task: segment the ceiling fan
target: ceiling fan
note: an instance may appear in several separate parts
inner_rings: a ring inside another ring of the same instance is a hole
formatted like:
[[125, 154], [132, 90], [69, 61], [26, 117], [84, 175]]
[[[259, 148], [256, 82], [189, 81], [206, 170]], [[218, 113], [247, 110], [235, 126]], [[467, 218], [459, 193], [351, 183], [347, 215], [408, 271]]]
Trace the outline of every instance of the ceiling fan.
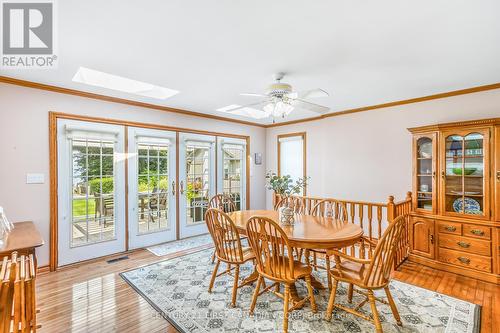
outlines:
[[266, 116], [266, 117], [279, 118], [284, 118], [290, 114], [295, 109], [302, 109], [311, 111], [320, 114], [325, 114], [330, 110], [328, 107], [312, 103], [306, 100], [310, 98], [327, 97], [330, 95], [327, 92], [321, 89], [315, 89], [298, 92], [294, 91], [291, 85], [280, 81], [284, 78], [284, 73], [278, 73], [272, 76], [276, 82], [270, 85], [269, 85], [264, 94], [254, 93], [241, 93], [242, 96], [259, 97], [262, 99], [258, 102], [257, 102], [229, 109], [225, 111], [231, 113], [245, 108], [262, 109]]

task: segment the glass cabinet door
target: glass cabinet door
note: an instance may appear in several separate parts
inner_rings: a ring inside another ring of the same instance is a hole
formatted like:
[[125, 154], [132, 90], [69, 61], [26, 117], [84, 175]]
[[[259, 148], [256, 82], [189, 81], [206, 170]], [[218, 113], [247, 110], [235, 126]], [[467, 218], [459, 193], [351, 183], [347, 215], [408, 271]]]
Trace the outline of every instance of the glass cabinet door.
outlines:
[[416, 154], [414, 163], [415, 167], [414, 184], [416, 194], [414, 203], [417, 210], [431, 213], [435, 211], [436, 204], [435, 192], [436, 194], [435, 183], [436, 151], [436, 133], [431, 133], [415, 137], [414, 142], [414, 151]]
[[488, 160], [488, 144], [489, 134], [488, 130], [464, 132], [454, 134], [449, 134], [445, 135], [444, 146], [444, 168], [442, 175], [444, 182], [444, 211], [453, 215], [465, 215], [488, 216], [489, 212], [488, 199]]

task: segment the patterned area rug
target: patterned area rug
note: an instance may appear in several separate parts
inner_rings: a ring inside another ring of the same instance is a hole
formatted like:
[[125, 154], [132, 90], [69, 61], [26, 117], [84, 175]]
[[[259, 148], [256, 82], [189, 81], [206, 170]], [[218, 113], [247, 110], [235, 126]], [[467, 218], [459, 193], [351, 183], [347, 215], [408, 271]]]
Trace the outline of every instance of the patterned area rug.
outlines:
[[[283, 301], [270, 293], [259, 296], [254, 316], [249, 316], [248, 310], [254, 288], [254, 284], [239, 289], [236, 308], [229, 307], [233, 281], [231, 276], [224, 275], [217, 278], [212, 294], [207, 291], [213, 267], [210, 261], [212, 251], [208, 249], [125, 272], [120, 275], [162, 315], [181, 332], [281, 332]], [[479, 332], [480, 314], [480, 306], [394, 280], [390, 283], [390, 288], [402, 318], [403, 327], [397, 326], [388, 306], [380, 303], [376, 304], [383, 324], [384, 332], [459, 332], [472, 333]], [[324, 319], [329, 293], [327, 289], [315, 292], [315, 298], [318, 305], [318, 312], [314, 315], [307, 304], [303, 309], [291, 312], [289, 319], [289, 332], [374, 332], [374, 327], [371, 323], [336, 309], [331, 322]], [[347, 295], [346, 286], [339, 285], [337, 302], [347, 304]], [[250, 263], [241, 267], [241, 275], [245, 276], [251, 273], [253, 269]], [[326, 285], [326, 271], [314, 272], [315, 277]], [[307, 295], [304, 282], [299, 282], [297, 286], [300, 295]], [[360, 302], [365, 298], [355, 292], [353, 304]], [[369, 305], [364, 305], [361, 310], [370, 315]], [[376, 295], [384, 298], [383, 292]]]
[[207, 234], [174, 241], [157, 245], [147, 248], [147, 250], [157, 256], [162, 256], [173, 253], [191, 249], [209, 244], [213, 244], [210, 234]]

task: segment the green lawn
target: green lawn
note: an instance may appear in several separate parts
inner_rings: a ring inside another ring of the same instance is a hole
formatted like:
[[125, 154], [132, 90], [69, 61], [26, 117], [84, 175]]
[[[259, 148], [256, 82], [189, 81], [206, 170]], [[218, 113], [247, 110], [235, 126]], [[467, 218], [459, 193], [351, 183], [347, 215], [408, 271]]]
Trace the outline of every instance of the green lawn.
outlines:
[[[77, 217], [86, 216], [86, 203], [85, 205], [86, 200], [84, 199], [75, 199], [77, 200], [73, 200], [73, 218]], [[88, 204], [88, 209], [89, 215], [93, 215], [95, 211], [95, 200], [93, 199], [89, 199]]]

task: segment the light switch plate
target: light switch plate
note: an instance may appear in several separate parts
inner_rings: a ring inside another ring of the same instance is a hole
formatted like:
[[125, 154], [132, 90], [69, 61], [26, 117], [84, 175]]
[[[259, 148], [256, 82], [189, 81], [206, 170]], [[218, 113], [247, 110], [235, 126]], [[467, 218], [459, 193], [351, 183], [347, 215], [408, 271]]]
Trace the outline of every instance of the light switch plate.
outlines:
[[44, 184], [45, 182], [45, 177], [43, 173], [29, 173], [27, 174], [26, 175], [26, 184]]

